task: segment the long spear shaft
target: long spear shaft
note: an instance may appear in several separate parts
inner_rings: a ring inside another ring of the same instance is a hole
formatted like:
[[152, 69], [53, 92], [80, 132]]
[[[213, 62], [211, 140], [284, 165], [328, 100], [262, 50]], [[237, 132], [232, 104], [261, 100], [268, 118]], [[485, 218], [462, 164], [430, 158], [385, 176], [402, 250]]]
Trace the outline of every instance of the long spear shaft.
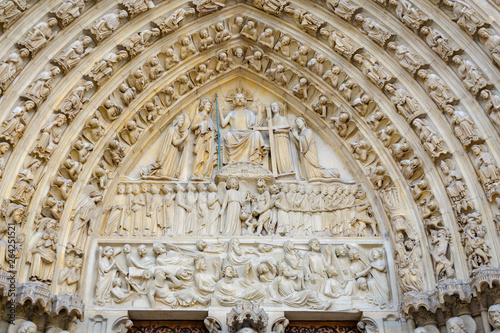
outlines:
[[215, 96], [216, 112], [217, 130], [217, 134], [218, 154], [218, 163], [219, 171], [221, 170], [222, 166], [221, 153], [220, 134], [220, 126], [219, 113], [218, 100], [218, 96], [216, 92]]

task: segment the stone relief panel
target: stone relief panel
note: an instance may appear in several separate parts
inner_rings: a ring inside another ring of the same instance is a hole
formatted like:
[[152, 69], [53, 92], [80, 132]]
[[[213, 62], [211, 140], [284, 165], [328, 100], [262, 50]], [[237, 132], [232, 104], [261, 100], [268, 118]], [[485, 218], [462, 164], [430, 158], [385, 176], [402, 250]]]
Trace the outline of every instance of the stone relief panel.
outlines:
[[96, 267], [97, 272], [94, 301], [97, 306], [114, 305], [147, 308], [207, 307], [231, 307], [241, 301], [259, 302], [264, 307], [307, 308], [314, 310], [324, 310], [342, 307], [347, 302], [360, 305], [367, 302], [375, 307], [386, 308], [390, 300], [386, 253], [379, 245], [328, 243], [324, 245], [317, 239], [268, 243], [264, 241], [243, 241], [233, 238], [228, 240], [210, 241], [199, 240], [194, 244], [190, 243], [154, 242], [117, 245], [100, 244]]

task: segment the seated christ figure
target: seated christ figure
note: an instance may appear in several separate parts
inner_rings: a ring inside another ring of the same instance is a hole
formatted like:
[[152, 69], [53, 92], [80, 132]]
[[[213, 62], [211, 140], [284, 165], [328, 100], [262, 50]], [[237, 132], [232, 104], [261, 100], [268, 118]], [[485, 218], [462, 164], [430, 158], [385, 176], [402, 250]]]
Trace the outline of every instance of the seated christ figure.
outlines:
[[255, 128], [260, 125], [261, 118], [261, 112], [260, 108], [258, 114], [245, 108], [247, 101], [245, 95], [241, 93], [236, 93], [233, 100], [234, 109], [228, 113], [225, 117], [222, 115], [220, 122], [221, 127], [226, 127], [229, 123], [230, 130], [223, 135], [224, 145], [224, 160], [226, 164], [243, 161], [247, 161], [260, 163], [269, 150], [269, 146], [265, 142], [261, 132]]

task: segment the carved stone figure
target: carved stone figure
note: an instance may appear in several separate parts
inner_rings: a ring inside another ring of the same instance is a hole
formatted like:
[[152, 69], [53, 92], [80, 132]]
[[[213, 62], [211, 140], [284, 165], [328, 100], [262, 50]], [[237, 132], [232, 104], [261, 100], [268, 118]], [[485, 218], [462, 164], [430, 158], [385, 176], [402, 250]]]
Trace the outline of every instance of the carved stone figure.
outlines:
[[485, 140], [479, 135], [477, 127], [469, 115], [462, 111], [457, 109], [452, 106], [446, 106], [443, 112], [451, 117], [451, 121], [454, 127], [453, 128], [455, 136], [459, 139], [464, 146], [467, 147], [474, 143], [479, 143]]
[[163, 17], [153, 22], [160, 28], [160, 29], [164, 35], [174, 32], [182, 26], [188, 17], [193, 16], [196, 10], [192, 8], [188, 9], [180, 8], [175, 11], [175, 12], [171, 14], [167, 17]]
[[148, 62], [148, 66], [150, 70], [150, 72], [149, 77], [152, 81], [157, 79], [164, 74], [165, 70], [161, 64], [159, 58], [155, 55], [150, 58]]
[[473, 162], [480, 181], [486, 189], [489, 199], [498, 191], [498, 182], [500, 178], [499, 171], [494, 159], [489, 152], [485, 151], [482, 147], [478, 145], [474, 145], [471, 149], [474, 156], [474, 160]]
[[446, 148], [445, 144], [442, 138], [438, 137], [438, 135], [427, 125], [420, 119], [414, 119], [412, 123], [424, 147], [434, 160], [435, 160], [450, 153]]
[[274, 140], [273, 152], [278, 152], [274, 156], [278, 173], [282, 175], [289, 174], [294, 172], [293, 162], [290, 143], [290, 126], [284, 112], [282, 105], [278, 102], [273, 102], [270, 106], [270, 110], [272, 114], [272, 124]]
[[274, 49], [276, 51], [282, 54], [283, 56], [288, 57], [290, 56], [290, 49], [291, 37], [290, 37], [287, 35], [282, 35], [277, 43], [275, 44]]
[[133, 37], [129, 38], [119, 45], [124, 48], [132, 58], [143, 52], [145, 49], [153, 43], [154, 38], [160, 36], [160, 30], [157, 28], [150, 29], [146, 29], [137, 33]]
[[273, 67], [269, 68], [266, 72], [266, 76], [272, 81], [276, 83], [279, 86], [285, 87], [288, 83], [288, 77], [286, 71], [286, 69], [283, 64], [279, 63], [278, 63]]
[[437, 276], [439, 280], [444, 279], [452, 279], [456, 277], [453, 261], [448, 258], [451, 256], [449, 253], [449, 244], [451, 236], [447, 230], [443, 228], [438, 230], [431, 230], [431, 243], [434, 247], [431, 252], [435, 263], [435, 271]]
[[184, 36], [180, 39], [181, 47], [179, 52], [179, 56], [181, 61], [192, 55], [196, 53], [196, 48], [190, 37], [186, 36]]
[[214, 46], [215, 44], [214, 40], [213, 39], [209, 34], [209, 33], [208, 29], [204, 28], [199, 32], [200, 42], [199, 51], [202, 52]]
[[421, 26], [425, 24], [429, 19], [422, 11], [414, 6], [407, 0], [390, 0], [389, 3], [395, 7], [396, 16], [407, 26], [415, 32], [419, 31]]
[[257, 41], [257, 33], [256, 24], [254, 21], [250, 20], [247, 20], [249, 21], [245, 24], [240, 32], [241, 35], [245, 37], [254, 41]]
[[319, 18], [315, 16], [311, 13], [303, 9], [298, 8], [294, 8], [291, 6], [287, 6], [283, 9], [285, 13], [293, 17], [294, 21], [299, 25], [301, 29], [316, 36], [319, 31], [326, 23]]
[[440, 31], [429, 26], [423, 26], [420, 30], [426, 42], [431, 48], [434, 51], [445, 61], [448, 62], [452, 57], [456, 53], [460, 51], [460, 48], [453, 43]]
[[215, 39], [215, 43], [219, 44], [223, 42], [225, 42], [231, 39], [232, 38], [232, 34], [230, 32], [225, 26], [223, 21], [220, 21], [215, 23], [214, 27], [216, 31]]
[[222, 224], [221, 227], [221, 233], [224, 235], [241, 235], [241, 221], [242, 199], [240, 193], [238, 192], [239, 186], [239, 180], [235, 177], [231, 177], [233, 178], [228, 179], [226, 189], [227, 189], [222, 202], [222, 206], [220, 212]]
[[100, 256], [97, 267], [98, 276], [97, 276], [95, 296], [94, 303], [101, 306], [106, 304], [110, 302], [110, 298], [111, 296], [110, 292], [113, 286], [113, 281], [116, 276], [118, 268], [115, 257], [118, 253], [115, 254], [115, 250], [110, 246], [106, 246], [103, 250], [100, 246], [99, 251]]
[[141, 177], [154, 177], [170, 179], [178, 179], [180, 171], [179, 163], [184, 147], [184, 142], [190, 132], [183, 128], [186, 120], [186, 115], [182, 114], [175, 118], [171, 125], [167, 128], [165, 137], [156, 160], [156, 162], [146, 167], [141, 168]]
[[289, 3], [289, 1], [285, 0], [253, 0], [253, 5], [258, 8], [272, 15], [274, 15], [280, 17], [283, 10]]
[[443, 109], [449, 104], [455, 104], [457, 100], [456, 96], [452, 91], [450, 87], [438, 76], [436, 74], [430, 73], [426, 70], [420, 69], [417, 74], [422, 80], [430, 96], [439, 107]]
[[252, 54], [246, 56], [245, 58], [246, 64], [247, 64], [249, 68], [259, 73], [262, 71], [263, 67], [263, 52], [257, 49], [255, 49]]
[[486, 101], [485, 110], [488, 113], [491, 120], [496, 126], [500, 126], [500, 97], [497, 95], [492, 93], [490, 90], [485, 89], [480, 92], [480, 97]]
[[444, 0], [443, 3], [446, 6], [451, 7], [453, 14], [452, 20], [457, 22], [458, 25], [471, 36], [474, 36], [477, 30], [486, 24], [486, 22], [480, 16], [467, 2], [460, 0]]
[[68, 25], [81, 15], [85, 7], [85, 3], [89, 0], [65, 0], [55, 9], [51, 11], [59, 20], [62, 26], [64, 27]]
[[367, 53], [354, 55], [354, 60], [361, 68], [362, 73], [371, 81], [381, 89], [388, 83], [394, 79], [392, 75], [384, 66], [380, 65], [377, 59], [373, 56]]
[[95, 64], [89, 72], [84, 75], [89, 77], [96, 83], [98, 87], [102, 85], [105, 81], [111, 77], [119, 65], [120, 62], [128, 57], [127, 51], [119, 51], [117, 52], [111, 52], [107, 54], [104, 58]]
[[3, 26], [3, 30], [5, 31], [11, 27], [13, 23], [17, 21], [30, 6], [26, 2], [25, 0], [5, 0], [0, 3], [0, 22]]
[[406, 91], [402, 89], [396, 87], [392, 84], [388, 84], [385, 86], [385, 90], [391, 97], [391, 101], [396, 109], [398, 113], [405, 117], [410, 124], [415, 118], [426, 114], [422, 111], [415, 98]]
[[266, 28], [259, 36], [258, 40], [257, 40], [259, 43], [272, 49], [274, 46], [274, 40], [273, 29], [269, 28]]
[[309, 94], [309, 89], [311, 85], [306, 77], [300, 77], [298, 83], [292, 88], [292, 92], [295, 96], [303, 101], [307, 101]]
[[388, 49], [394, 52], [395, 57], [400, 64], [402, 66], [410, 73], [414, 75], [418, 70], [426, 64], [424, 60], [417, 54], [413, 52], [406, 46], [402, 44], [399, 44], [395, 42], [390, 42], [386, 45]]
[[65, 98], [58, 109], [56, 111], [65, 115], [69, 120], [69, 121], [73, 120], [76, 115], [80, 112], [83, 106], [89, 99], [85, 97], [85, 92], [87, 92], [95, 86], [91, 81], [86, 81], [80, 85], [73, 89]]
[[446, 327], [449, 333], [471, 333], [476, 332], [476, 326], [474, 322], [473, 328], [469, 327], [471, 325], [466, 325], [462, 317], [452, 317], [446, 321]]
[[23, 106], [18, 106], [10, 112], [10, 117], [2, 122], [0, 129], [0, 139], [9, 143], [13, 146], [22, 136], [25, 128], [29, 119], [29, 111], [35, 108], [35, 102], [29, 100], [25, 102]]
[[198, 108], [198, 112], [193, 119], [191, 129], [195, 134], [195, 144], [193, 152], [196, 156], [193, 163], [193, 179], [197, 180], [200, 179], [207, 179], [211, 177], [213, 168], [215, 155], [214, 146], [215, 127], [210, 115], [212, 111], [212, 102], [207, 99], [201, 100]]
[[93, 192], [81, 201], [75, 210], [74, 214], [70, 218], [73, 222], [69, 238], [69, 242], [77, 248], [84, 249], [88, 238], [93, 233], [95, 220], [98, 216], [97, 205], [102, 199], [102, 195], [97, 192]]
[[476, 211], [465, 216], [466, 221], [464, 227], [462, 235], [462, 240], [470, 269], [476, 269], [482, 266], [489, 266], [491, 257], [490, 252], [490, 248], [486, 243], [485, 237], [486, 233], [486, 228], [481, 222], [480, 216]]
[[299, 65], [303, 67], [305, 67], [307, 63], [309, 50], [309, 47], [308, 47], [304, 45], [300, 45], [296, 52], [293, 53], [291, 57], [291, 59]]
[[41, 22], [37, 23], [34, 27], [30, 29], [23, 40], [17, 43], [19, 45], [29, 50], [32, 56], [33, 56], [41, 49], [46, 46], [47, 43], [54, 38], [58, 34], [55, 30], [56, 25], [58, 24], [57, 19], [53, 18], [48, 18], [45, 22]]
[[345, 57], [350, 60], [355, 53], [359, 51], [361, 47], [353, 42], [351, 38], [347, 37], [340, 31], [332, 28], [322, 28], [320, 31], [320, 35], [326, 38], [331, 48]]
[[235, 93], [233, 100], [234, 110], [230, 111], [227, 115], [221, 115], [220, 124], [222, 128], [230, 125], [230, 130], [223, 135], [225, 149], [224, 151], [225, 159], [225, 163], [229, 163], [241, 161], [261, 162], [262, 158], [266, 155], [269, 148], [259, 130], [252, 129], [262, 123], [262, 108], [256, 113], [246, 108], [247, 100], [246, 96], [242, 93]]
[[90, 26], [89, 30], [92, 34], [97, 44], [98, 44], [108, 37], [115, 31], [118, 29], [121, 24], [121, 20], [125, 19], [130, 15], [124, 10], [116, 11], [112, 13], [107, 14], [98, 19]]
[[29, 278], [34, 281], [51, 282], [54, 274], [55, 264], [57, 253], [57, 245], [58, 239], [55, 227], [56, 222], [53, 220], [49, 220], [46, 224], [44, 230], [36, 233], [30, 240], [30, 247], [31, 249], [28, 254], [26, 261], [31, 264], [30, 269]]
[[333, 128], [335, 128], [340, 137], [346, 138], [349, 133], [349, 124], [351, 120], [351, 117], [349, 113], [343, 109], [342, 110], [338, 116], [331, 117], [330, 119], [332, 123]]
[[328, 83], [334, 88], [337, 88], [340, 78], [340, 74], [342, 70], [341, 67], [337, 66], [333, 66], [333, 67], [329, 69], [323, 74], [322, 79]]
[[497, 304], [493, 304], [495, 305], [490, 306], [488, 310], [488, 315], [489, 321], [494, 330], [492, 333], [499, 333], [500, 331], [500, 306]]
[[475, 64], [470, 60], [465, 60], [461, 55], [455, 55], [452, 59], [454, 63], [458, 68], [459, 75], [463, 82], [465, 86], [473, 95], [477, 95], [482, 89], [491, 84], [485, 74], [478, 70]]
[[23, 97], [32, 101], [38, 106], [47, 98], [53, 88], [55, 82], [55, 77], [60, 74], [60, 68], [55, 66], [48, 70], [41, 72], [38, 76], [35, 81], [30, 84], [27, 91], [23, 96]]
[[59, 53], [59, 55], [55, 58], [51, 59], [51, 62], [58, 65], [62, 69], [65, 74], [71, 69], [77, 65], [82, 59], [94, 51], [94, 48], [89, 46], [92, 41], [91, 37], [84, 35], [80, 35], [78, 39], [72, 43], [65, 49]]
[[36, 144], [31, 153], [36, 157], [40, 159], [45, 160], [49, 158], [52, 153], [59, 143], [64, 130], [63, 126], [66, 124], [67, 118], [64, 114], [58, 114], [55, 119], [47, 124], [42, 128], [40, 133], [37, 139]]
[[481, 28], [478, 32], [478, 36], [483, 43], [486, 48], [489, 52], [489, 54], [494, 63], [498, 67], [500, 67], [500, 37], [498, 34], [494, 34], [485, 28]]
[[307, 63], [307, 68], [313, 72], [315, 74], [319, 76], [322, 76], [324, 72], [324, 68], [326, 59], [325, 55], [320, 53], [316, 53], [314, 57], [310, 59]]
[[17, 76], [22, 69], [24, 65], [24, 58], [28, 57], [29, 53], [27, 49], [23, 49], [16, 52], [13, 52], [8, 55], [7, 58], [0, 63], [0, 95], [2, 94]]
[[282, 275], [278, 276], [271, 284], [269, 288], [269, 292], [272, 299], [291, 307], [301, 307], [305, 306], [314, 309], [328, 309], [331, 305], [331, 301], [322, 300], [315, 291], [308, 289], [303, 289], [297, 275], [290, 266], [285, 265], [282, 272]]
[[224, 2], [225, 1], [207, 0], [190, 0], [190, 2], [195, 8], [198, 13], [199, 17], [200, 16], [212, 13], [217, 11], [225, 7]]
[[335, 169], [326, 169], [319, 164], [318, 155], [315, 138], [312, 130], [308, 128], [306, 122], [302, 117], [298, 117], [295, 121], [297, 128], [292, 129], [292, 134], [297, 141], [297, 145], [300, 153], [300, 161], [302, 165], [304, 173], [304, 177], [310, 181], [314, 179], [322, 179], [322, 180], [334, 178], [338, 178], [338, 171]]
[[444, 181], [447, 191], [448, 195], [454, 204], [454, 210], [458, 213], [465, 211], [469, 208], [473, 208], [473, 206], [468, 195], [466, 191], [466, 185], [462, 182], [462, 178], [460, 174], [455, 170], [451, 170], [450, 166], [444, 161], [441, 161], [440, 167], [444, 175]]
[[155, 8], [155, 3], [151, 0], [125, 0], [120, 2], [121, 5], [126, 8], [127, 12], [129, 13], [131, 17], [133, 17], [137, 15], [150, 9]]
[[352, 16], [361, 8], [349, 0], [327, 0], [326, 3], [327, 8], [333, 12], [338, 16], [349, 22], [351, 22]]
[[356, 14], [355, 20], [361, 27], [362, 32], [368, 35], [368, 37], [374, 41], [381, 46], [384, 47], [394, 35], [391, 31], [377, 21], [372, 18], [365, 17], [361, 14]]
[[78, 286], [81, 276], [81, 268], [83, 263], [83, 259], [81, 257], [73, 255], [72, 253], [67, 251], [67, 254], [65, 258], [65, 265], [63, 269], [59, 271], [58, 276], [58, 285], [59, 283], [61, 293], [71, 295], [77, 293]]

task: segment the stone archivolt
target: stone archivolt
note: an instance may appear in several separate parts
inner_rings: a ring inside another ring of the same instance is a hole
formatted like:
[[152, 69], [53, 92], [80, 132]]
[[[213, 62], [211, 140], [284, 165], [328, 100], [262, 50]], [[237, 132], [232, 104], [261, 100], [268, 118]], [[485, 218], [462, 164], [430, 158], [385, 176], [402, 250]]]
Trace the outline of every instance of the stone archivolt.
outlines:
[[[474, 296], [481, 304], [484, 314], [491, 301], [498, 301], [498, 233], [491, 219], [498, 214], [496, 200], [498, 193], [497, 145], [494, 141], [498, 99], [491, 73], [496, 73], [496, 23], [485, 20], [474, 6], [462, 1], [445, 1], [440, 7], [458, 27], [445, 24], [448, 19], [431, 15], [431, 5], [398, 1], [385, 4], [394, 17], [415, 32], [420, 32], [421, 42], [402, 38], [411, 35], [397, 21], [380, 17], [376, 7], [369, 4], [360, 11], [354, 3], [326, 4], [336, 15], [353, 24], [352, 28], [335, 18], [325, 19], [325, 15], [306, 2], [299, 5], [276, 1], [253, 2], [260, 12], [245, 5], [235, 5], [248, 11], [238, 18], [229, 2], [224, 5], [194, 3], [198, 16], [190, 9], [177, 10], [176, 5], [150, 1], [126, 1], [118, 7], [107, 6], [103, 12], [90, 2], [63, 2], [52, 10], [54, 18], [37, 19], [33, 26], [20, 29], [28, 8], [23, 2], [5, 1], [2, 23], [17, 35], [19, 51], [8, 50], [0, 67], [5, 119], [0, 128], [2, 142], [0, 166], [3, 202], [1, 214], [4, 220], [15, 224], [18, 231], [19, 283], [30, 279], [46, 282], [56, 281], [51, 273], [71, 256], [64, 285], [79, 279], [82, 261], [92, 261], [91, 251], [96, 245], [91, 236], [101, 232], [93, 224], [100, 209], [113, 209], [100, 203], [103, 197], [107, 203], [117, 186], [117, 175], [130, 166], [130, 158], [145, 145], [144, 135], [151, 128], [167, 128], [154, 122], [167, 115], [171, 120], [188, 101], [189, 92], [201, 91], [239, 71], [254, 75], [254, 84], [267, 76], [295, 107], [303, 105], [306, 121], [331, 126], [344, 146], [342, 154], [352, 154], [362, 183], [382, 192], [375, 203], [383, 217], [383, 229], [390, 232], [398, 283], [402, 291], [412, 291], [400, 298], [411, 328], [433, 329], [433, 317], [438, 308], [446, 313], [462, 313], [460, 319], [449, 320], [447, 327], [462, 326], [469, 332], [471, 291], [464, 287], [472, 277]], [[272, 31], [275, 45], [285, 35], [292, 36], [288, 55], [272, 51], [264, 41], [265, 36], [256, 41], [261, 45], [237, 34], [251, 17], [258, 37], [273, 22], [286, 22], [283, 30]], [[167, 53], [160, 53], [154, 26], [129, 32], [135, 20], [146, 22], [144, 10], [156, 17], [166, 14], [162, 31], [174, 51], [174, 67], [169, 68]], [[39, 74], [27, 72], [42, 61], [44, 54], [58, 50], [55, 43], [67, 29], [81, 44], [68, 42], [52, 68], [47, 64]], [[217, 34], [233, 37], [210, 50], [216, 56], [201, 51], [196, 35], [204, 26], [219, 44]], [[82, 20], [99, 46], [95, 46], [80, 38], [74, 21]], [[75, 83], [95, 63], [94, 87], [83, 81]], [[206, 24], [212, 12], [223, 13], [223, 26]], [[127, 52], [110, 49], [112, 35], [116, 35]], [[432, 265], [436, 278], [421, 279], [418, 275]], [[33, 244], [21, 238], [38, 235], [47, 241]], [[315, 53], [327, 55], [320, 65], [311, 62]], [[78, 237], [72, 230], [76, 224], [89, 227]], [[67, 87], [67, 97], [53, 95], [62, 84]], [[74, 245], [78, 254], [57, 251], [57, 242], [70, 251]], [[478, 42], [466, 50], [461, 39], [472, 41], [471, 36]], [[399, 65], [408, 73], [393, 79]], [[481, 287], [482, 275], [487, 270], [488, 287]], [[99, 19], [95, 23], [86, 17], [87, 11]], [[184, 43], [184, 35], [193, 34], [192, 42]], [[310, 213], [314, 217], [326, 211], [312, 209]], [[6, 231], [1, 242], [6, 249], [8, 239]], [[200, 171], [197, 176], [210, 178], [209, 173]], [[390, 55], [384, 54], [379, 46], [386, 46]], [[197, 55], [183, 56], [184, 49]], [[33, 131], [34, 123], [46, 124]], [[365, 223], [359, 217], [352, 226]], [[153, 86], [161, 92], [152, 97]], [[492, 123], [480, 112], [483, 107]], [[151, 185], [145, 193], [155, 195]], [[439, 281], [439, 288], [434, 292], [434, 281]], [[52, 107], [58, 111], [53, 115], [47, 110]], [[320, 37], [316, 40], [300, 31]], [[193, 31], [184, 22], [193, 22]], [[53, 282], [52, 292], [60, 293]], [[415, 87], [415, 76], [422, 88]], [[391, 111], [391, 104], [402, 117]], [[482, 325], [486, 328], [488, 324], [483, 316]], [[404, 212], [412, 206], [415, 213]], [[290, 214], [306, 212], [299, 209]]]

